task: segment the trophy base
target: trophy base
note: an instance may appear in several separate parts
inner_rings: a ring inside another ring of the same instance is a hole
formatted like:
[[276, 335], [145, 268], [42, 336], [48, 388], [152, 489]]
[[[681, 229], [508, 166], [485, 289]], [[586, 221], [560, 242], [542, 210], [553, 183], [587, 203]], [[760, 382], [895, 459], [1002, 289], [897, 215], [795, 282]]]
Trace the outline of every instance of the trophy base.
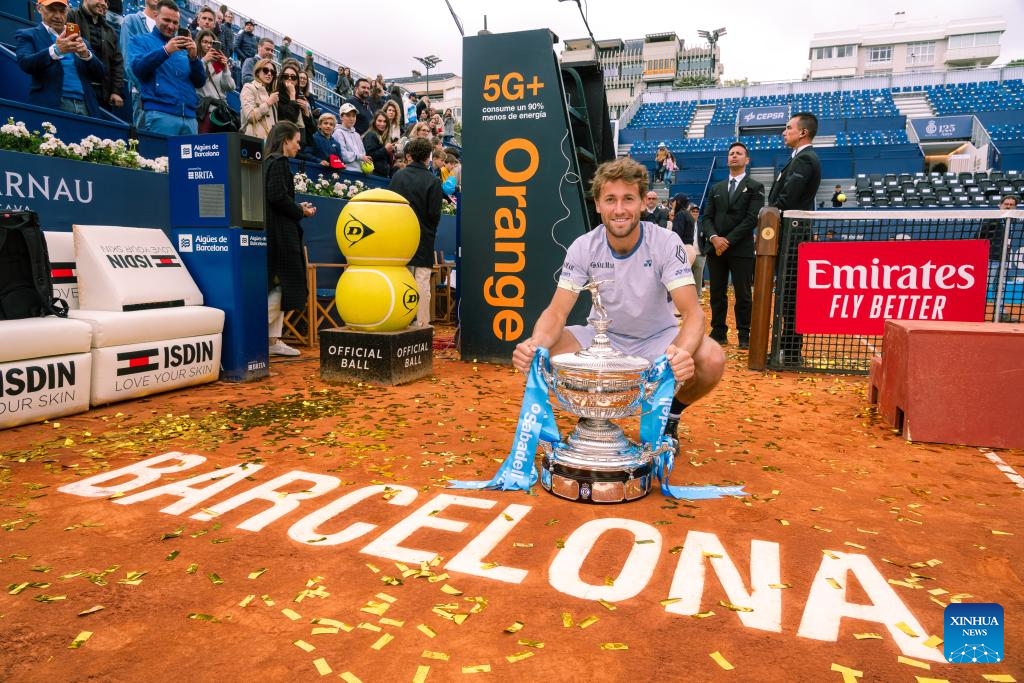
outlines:
[[631, 471], [600, 469], [591, 469], [564, 465], [546, 455], [542, 460], [540, 479], [543, 488], [554, 495], [571, 501], [598, 504], [610, 504], [628, 502], [642, 498], [650, 492], [653, 479], [653, 466], [650, 460], [641, 464]]

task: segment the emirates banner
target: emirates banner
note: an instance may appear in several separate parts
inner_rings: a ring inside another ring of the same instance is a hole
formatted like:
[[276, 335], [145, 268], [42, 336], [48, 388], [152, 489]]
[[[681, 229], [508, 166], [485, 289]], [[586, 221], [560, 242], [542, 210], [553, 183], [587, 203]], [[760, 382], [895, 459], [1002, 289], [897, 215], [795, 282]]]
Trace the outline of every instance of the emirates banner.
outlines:
[[882, 335], [885, 319], [981, 322], [985, 316], [989, 242], [985, 240], [908, 240], [887, 242], [807, 242], [799, 245], [796, 323], [796, 332], [804, 334], [837, 334]]

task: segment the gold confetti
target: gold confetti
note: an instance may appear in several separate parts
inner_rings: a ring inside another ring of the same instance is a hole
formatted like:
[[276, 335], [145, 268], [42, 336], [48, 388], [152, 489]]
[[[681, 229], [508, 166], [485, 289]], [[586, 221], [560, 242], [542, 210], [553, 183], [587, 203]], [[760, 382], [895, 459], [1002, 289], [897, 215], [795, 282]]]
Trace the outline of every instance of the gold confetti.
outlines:
[[449, 661], [450, 657], [447, 653], [442, 652], [430, 651], [426, 650], [422, 652], [421, 657], [431, 659], [443, 661]]
[[462, 666], [462, 674], [468, 674], [486, 672], [490, 672], [491, 668], [489, 664], [481, 664], [475, 665]]
[[782, 519], [780, 518], [776, 520], [783, 526], [787, 526], [790, 524], [786, 519]]
[[215, 585], [220, 585], [224, 583], [222, 579], [214, 572], [210, 572], [208, 575], [209, 580]]
[[170, 553], [165, 557], [165, 561], [169, 561], [173, 560], [179, 555], [180, 551], [176, 550]]
[[451, 595], [455, 596], [459, 596], [463, 594], [462, 591], [455, 588], [449, 584], [444, 584], [441, 588], [442, 592]]
[[380, 569], [374, 565], [369, 563], [368, 562], [365, 566], [370, 569], [373, 573], [379, 573]]
[[481, 564], [481, 569], [486, 570], [492, 569], [500, 566], [498, 562], [489, 562]]
[[948, 594], [948, 591], [941, 588], [937, 588], [926, 591], [931, 595], [936, 596]]
[[826, 582], [833, 588], [838, 590], [842, 590], [842, 586], [833, 578], [828, 577], [830, 578], [826, 578]]
[[735, 605], [729, 602], [723, 601], [719, 601], [719, 605], [733, 611], [740, 612], [754, 612], [753, 608], [742, 606]]
[[615, 651], [620, 650], [627, 650], [629, 649], [627, 644], [618, 642], [607, 642], [600, 644], [600, 648], [603, 650]]
[[264, 602], [266, 606], [274, 606], [275, 602], [273, 601], [269, 595], [265, 594], [261, 596], [261, 598]]
[[428, 626], [424, 624], [419, 624], [416, 629], [428, 637], [433, 638], [436, 636], [436, 632]]
[[660, 601], [661, 606], [667, 606], [673, 604], [682, 600], [682, 598], [668, 598]]
[[381, 618], [379, 621], [380, 624], [398, 627], [403, 627], [405, 622], [401, 620], [399, 620], [388, 618]]
[[389, 633], [384, 633], [372, 646], [371, 644], [371, 649], [380, 650], [393, 640], [394, 640], [395, 636]]
[[679, 545], [671, 547], [668, 552], [671, 554], [676, 554], [680, 553], [683, 547], [683, 546]]
[[879, 532], [875, 531], [868, 530], [860, 528], [857, 528], [856, 531], [864, 533], [874, 535], [878, 535]]
[[292, 642], [293, 644], [308, 653], [315, 650], [315, 646], [303, 640], [297, 640]]
[[852, 542], [848, 541], [844, 541], [844, 545], [858, 549], [862, 550], [866, 550], [866, 546]]
[[940, 638], [934, 635], [932, 635], [922, 644], [926, 647], [937, 649], [942, 645], [944, 641]]
[[904, 664], [918, 668], [930, 670], [930, 664], [900, 655], [897, 658], [898, 663]]
[[414, 676], [412, 683], [425, 683], [428, 674], [430, 669], [429, 665], [418, 665], [416, 673]]
[[706, 558], [722, 559], [723, 555], [706, 551], [702, 551], [702, 556]]
[[362, 622], [357, 625], [357, 629], [358, 628], [375, 632], [380, 632], [382, 629], [377, 625], [366, 622]]
[[67, 649], [77, 649], [81, 647], [93, 634], [92, 632], [88, 631], [81, 631], [76, 637], [70, 644]]
[[913, 589], [920, 589], [924, 587], [917, 584], [899, 580], [892, 579], [888, 579], [887, 582], [893, 585], [897, 585], [903, 587]]
[[281, 610], [282, 614], [283, 614], [291, 620], [296, 621], [302, 618], [298, 613], [293, 610], [289, 608], [285, 608]]
[[506, 656], [505, 658], [509, 663], [513, 663], [521, 661], [533, 656], [535, 653], [531, 651], [525, 651], [523, 652]]
[[872, 639], [877, 639], [881, 640], [882, 636], [877, 633], [858, 633], [853, 635], [857, 640]]
[[1016, 679], [1012, 676], [1007, 674], [982, 674], [982, 678], [993, 683], [1016, 683]]
[[691, 615], [692, 617], [700, 619], [707, 618], [715, 615], [715, 611], [709, 610], [708, 611], [700, 612]]
[[258, 578], [267, 571], [267, 568], [261, 568], [257, 570], [252, 572], [248, 575], [248, 579], [253, 580]]
[[822, 553], [828, 557], [833, 560], [837, 560], [839, 559], [837, 555], [836, 555], [832, 552], [828, 550], [822, 550]]
[[591, 615], [587, 617], [581, 621], [577, 624], [578, 628], [583, 629], [587, 628], [597, 622], [599, 618]]
[[104, 606], [97, 605], [78, 613], [78, 616], [86, 616], [97, 612], [105, 609]]
[[246, 607], [256, 598], [255, 594], [249, 594], [238, 603], [238, 607]]
[[196, 572], [198, 568], [198, 563], [192, 563], [187, 567], [186, 572], [187, 574], [194, 575]]
[[189, 619], [219, 623], [217, 619], [211, 615], [207, 614], [199, 613], [190, 613], [188, 616]]
[[901, 621], [894, 625], [907, 635], [913, 638], [919, 637], [917, 633], [913, 631], [910, 626], [905, 623]]
[[635, 541], [635, 544], [639, 545], [642, 544], [651, 544], [655, 542], [653, 539], [640, 539]]
[[993, 529], [991, 532], [993, 535], [1010, 536], [1015, 535], [1012, 533]]
[[934, 678], [927, 677], [915, 676], [916, 683], [949, 683], [948, 679], [944, 679]]
[[361, 679], [360, 679], [349, 671], [345, 671], [338, 676], [347, 683], [362, 683]]
[[599, 599], [597, 602], [604, 607], [610, 611], [614, 611], [617, 607], [615, 605], [603, 599]]
[[830, 533], [832, 532], [832, 530], [827, 528], [821, 527], [817, 525], [812, 525], [812, 528], [823, 532]]
[[715, 651], [709, 655], [722, 669], [727, 670], [732, 670], [735, 668], [719, 651]]
[[531, 543], [519, 542], [514, 542], [512, 547], [519, 548], [533, 548], [535, 544]]
[[397, 601], [397, 598], [382, 592], [375, 595], [375, 597], [379, 599], [389, 603], [393, 603]]
[[564, 612], [560, 614], [564, 628], [571, 628], [574, 623], [572, 616], [569, 612]]
[[840, 673], [843, 677], [843, 683], [857, 683], [856, 679], [863, 677], [863, 672], [834, 663], [831, 663], [831, 671]]
[[524, 639], [519, 639], [518, 644], [534, 648], [541, 649], [544, 647], [544, 643], [539, 641]]
[[324, 676], [332, 673], [332, 670], [324, 658], [319, 658], [315, 660], [314, 659], [313, 664], [320, 675]]
[[316, 627], [311, 630], [311, 635], [333, 634], [337, 634], [340, 630], [336, 627]]
[[787, 583], [772, 583], [774, 584], [769, 584], [768, 588], [777, 589], [784, 589], [791, 588], [793, 584]]

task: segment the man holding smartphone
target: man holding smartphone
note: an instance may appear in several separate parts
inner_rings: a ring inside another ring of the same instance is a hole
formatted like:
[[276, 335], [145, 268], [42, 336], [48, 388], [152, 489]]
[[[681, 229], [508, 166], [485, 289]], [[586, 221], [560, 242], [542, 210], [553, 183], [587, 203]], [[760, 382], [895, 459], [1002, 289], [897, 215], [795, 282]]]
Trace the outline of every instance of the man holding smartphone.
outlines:
[[68, 22], [78, 25], [82, 39], [89, 47], [94, 57], [100, 60], [106, 68], [106, 75], [101, 79], [93, 79], [90, 84], [100, 105], [114, 109], [120, 108], [125, 103], [122, 94], [125, 82], [123, 56], [119, 48], [119, 39], [116, 29], [107, 22], [108, 0], [82, 0], [79, 8], [68, 12]]
[[187, 28], [179, 28], [180, 12], [174, 0], [159, 0], [156, 25], [151, 33], [135, 36], [129, 44], [128, 60], [132, 71], [139, 82], [143, 109], [143, 128], [148, 131], [166, 135], [193, 135], [197, 133], [196, 108], [198, 104], [196, 90], [206, 83], [206, 69], [197, 54], [197, 47]]
[[40, 0], [35, 7], [43, 20], [39, 26], [16, 31], [16, 48], [19, 67], [32, 77], [28, 98], [30, 103], [85, 116], [98, 116], [99, 105], [90, 83], [104, 80], [107, 70], [100, 60], [95, 58], [80, 34], [77, 25], [68, 23], [68, 6], [66, 0]]

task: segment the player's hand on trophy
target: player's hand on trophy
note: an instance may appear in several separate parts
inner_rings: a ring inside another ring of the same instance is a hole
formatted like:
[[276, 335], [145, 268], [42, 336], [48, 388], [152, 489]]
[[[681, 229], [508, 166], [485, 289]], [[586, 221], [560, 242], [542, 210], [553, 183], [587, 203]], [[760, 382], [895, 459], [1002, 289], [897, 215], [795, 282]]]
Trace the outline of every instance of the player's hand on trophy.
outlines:
[[516, 346], [512, 356], [513, 366], [522, 373], [528, 373], [537, 350], [537, 346], [531, 337]]
[[690, 353], [673, 345], [669, 345], [666, 351], [666, 355], [675, 380], [680, 384], [693, 377], [695, 372], [695, 366], [693, 358]]

